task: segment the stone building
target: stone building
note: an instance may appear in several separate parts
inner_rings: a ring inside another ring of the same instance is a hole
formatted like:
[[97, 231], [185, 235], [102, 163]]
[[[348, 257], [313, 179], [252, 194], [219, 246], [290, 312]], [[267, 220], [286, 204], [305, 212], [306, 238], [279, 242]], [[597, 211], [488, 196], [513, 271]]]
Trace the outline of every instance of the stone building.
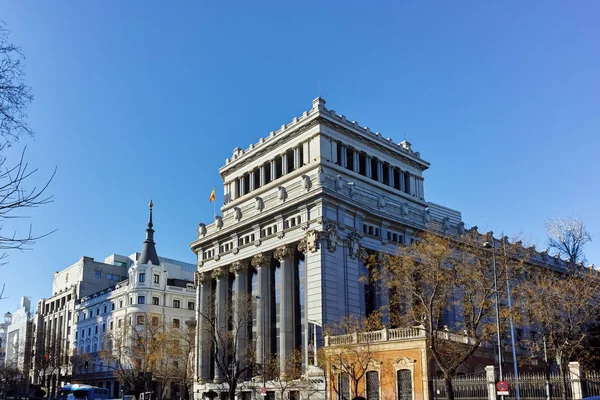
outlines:
[[[82, 297], [75, 306], [72, 323], [72, 333], [70, 337], [75, 356], [72, 379], [96, 386], [108, 388], [112, 399], [122, 397], [125, 382], [120, 375], [122, 368], [134, 368], [134, 360], [130, 353], [114, 360], [103, 357], [102, 350], [107, 350], [120, 332], [126, 332], [126, 327], [139, 330], [141, 336], [145, 326], [153, 326], [161, 330], [184, 330], [194, 326], [193, 322], [195, 309], [194, 265], [158, 256], [155, 246], [151, 202], [150, 215], [143, 248], [137, 259], [127, 271], [127, 279], [98, 292]], [[153, 384], [151, 389], [157, 396], [160, 392], [164, 398], [181, 398], [186, 390], [170, 380], [164, 389], [157, 384]], [[174, 370], [186, 368], [186, 361], [192, 366], [191, 358], [179, 360], [173, 356], [169, 361], [179, 363]], [[132, 347], [136, 345], [132, 339], [125, 346]]]
[[[75, 264], [54, 273], [52, 292], [52, 296], [39, 300], [34, 320], [33, 334], [35, 339], [33, 356], [33, 382], [41, 384], [49, 389], [49, 396], [56, 395], [56, 389], [73, 378], [73, 353], [75, 348], [82, 349], [78, 340], [74, 339], [78, 324], [77, 317], [85, 309], [87, 313], [82, 323], [90, 323], [111, 317], [112, 309], [104, 313], [104, 306], [100, 307], [103, 312], [99, 316], [94, 307], [89, 310], [80, 304], [85, 299], [84, 303], [100, 305], [101, 301], [115, 298], [126, 292], [131, 273], [130, 269], [135, 264], [140, 265], [140, 260], [153, 259], [157, 269], [159, 264], [169, 265], [169, 279], [174, 279], [182, 292], [189, 291], [183, 281], [193, 280], [194, 265], [157, 256], [155, 248], [153, 253], [135, 253], [129, 256], [114, 254], [107, 257], [103, 262], [97, 261], [90, 257], [81, 257]], [[119, 285], [119, 290], [115, 291]]]
[[8, 312], [4, 314], [4, 320], [0, 324], [0, 368], [4, 368], [6, 356], [7, 334], [8, 328], [12, 321], [12, 313]]
[[[325, 107], [326, 101], [319, 97], [312, 102], [312, 108], [244, 150], [237, 147], [219, 170], [223, 182], [224, 204], [212, 223], [198, 225], [198, 239], [190, 244], [198, 259], [198, 305], [197, 318], [215, 302], [218, 317], [222, 318], [226, 308], [237, 296], [248, 295], [258, 299], [255, 318], [247, 333], [251, 339], [245, 345], [256, 346], [256, 361], [260, 365], [264, 353], [278, 353], [282, 365], [299, 348], [304, 354], [305, 371], [309, 370], [309, 352], [322, 344], [321, 326], [329, 325], [350, 314], [365, 315], [386, 303], [385, 296], [359, 278], [369, 273], [358, 255], [381, 251], [393, 254], [398, 245], [411, 243], [426, 224], [437, 223], [443, 231], [450, 233], [465, 231], [460, 212], [426, 201], [423, 172], [430, 166], [407, 141], [398, 143]], [[223, 379], [210, 350], [198, 346], [194, 395], [199, 398]], [[199, 325], [199, 345], [205, 342]], [[317, 347], [311, 342], [316, 337]]]
[[5, 366], [17, 371], [21, 379], [28, 383], [30, 378], [31, 366], [31, 357], [30, 357], [32, 346], [32, 330], [31, 299], [25, 296], [21, 298], [19, 308], [12, 314], [11, 323], [6, 330], [6, 351]]

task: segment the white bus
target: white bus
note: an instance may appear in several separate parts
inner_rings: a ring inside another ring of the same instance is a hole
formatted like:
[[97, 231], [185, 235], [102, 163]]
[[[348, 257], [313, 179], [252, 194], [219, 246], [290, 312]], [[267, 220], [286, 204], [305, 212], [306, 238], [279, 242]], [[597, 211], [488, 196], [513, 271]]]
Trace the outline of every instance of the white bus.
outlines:
[[81, 384], [69, 384], [62, 387], [59, 392], [59, 399], [66, 400], [69, 394], [73, 394], [75, 400], [109, 400], [109, 390], [105, 388], [101, 388], [89, 385]]

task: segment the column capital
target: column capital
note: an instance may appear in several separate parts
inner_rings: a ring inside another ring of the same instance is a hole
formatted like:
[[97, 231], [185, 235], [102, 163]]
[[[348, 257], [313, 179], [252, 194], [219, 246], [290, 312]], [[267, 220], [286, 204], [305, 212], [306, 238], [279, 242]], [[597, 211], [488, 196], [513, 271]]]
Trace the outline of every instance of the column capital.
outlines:
[[229, 269], [229, 271], [237, 276], [241, 273], [244, 273], [248, 271], [249, 265], [248, 261], [244, 260], [240, 260], [242, 261], [237, 261], [233, 262]]
[[197, 272], [197, 280], [200, 285], [207, 283], [212, 278], [211, 273], [212, 272]]
[[228, 276], [229, 270], [225, 267], [218, 267], [211, 271], [211, 277], [218, 280]]
[[285, 246], [278, 247], [275, 251], [273, 255], [278, 261], [282, 261], [289, 258], [293, 257], [294, 253], [294, 250], [292, 246], [288, 245], [283, 245]]
[[251, 261], [251, 265], [256, 268], [264, 267], [269, 265], [267, 256], [263, 253], [259, 253], [252, 257]]

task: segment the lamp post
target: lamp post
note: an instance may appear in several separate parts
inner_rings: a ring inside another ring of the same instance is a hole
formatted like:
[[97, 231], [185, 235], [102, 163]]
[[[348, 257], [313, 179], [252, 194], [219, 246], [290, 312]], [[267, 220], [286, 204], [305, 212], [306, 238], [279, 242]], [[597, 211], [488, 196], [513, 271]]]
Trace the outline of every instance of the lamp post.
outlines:
[[[495, 305], [497, 335], [498, 355], [499, 375], [499, 379], [503, 381], [502, 357], [501, 338], [500, 329], [499, 306], [499, 299], [497, 285], [496, 261], [495, 256], [495, 241], [492, 234], [491, 239], [492, 243], [486, 241], [482, 246], [487, 249], [492, 249], [492, 262], [494, 278]], [[505, 396], [501, 396], [503, 400]]]
[[318, 326], [322, 328], [322, 324], [315, 320], [307, 320], [308, 323], [313, 324], [313, 347], [314, 365], [317, 366], [317, 331], [316, 327]]

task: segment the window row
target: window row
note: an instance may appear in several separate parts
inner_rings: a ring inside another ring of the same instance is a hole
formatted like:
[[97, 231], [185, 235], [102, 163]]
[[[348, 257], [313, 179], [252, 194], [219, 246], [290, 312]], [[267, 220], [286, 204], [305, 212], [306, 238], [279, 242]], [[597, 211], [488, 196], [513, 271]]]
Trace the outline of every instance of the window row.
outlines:
[[[412, 372], [407, 369], [396, 370], [395, 383], [396, 400], [412, 400], [413, 396], [412, 381]], [[360, 395], [359, 393], [352, 393], [354, 389], [352, 384], [350, 375], [345, 371], [336, 375], [336, 383], [335, 387], [337, 394], [339, 400], [350, 400]], [[364, 377], [364, 384], [366, 400], [379, 400], [381, 396], [380, 376], [378, 371], [367, 371]]]
[[353, 171], [389, 186], [407, 194], [413, 195], [423, 199], [423, 182], [422, 178], [394, 166], [386, 162], [370, 156], [364, 151], [360, 151], [339, 142], [333, 142], [335, 148], [334, 159], [334, 163], [340, 166]]
[[[138, 275], [138, 282], [140, 283], [144, 283], [146, 280], [146, 273], [142, 272], [141, 271]], [[155, 284], [159, 284], [160, 282], [160, 275], [158, 274], [153, 274], [153, 283]]]
[[300, 144], [299, 146], [291, 149], [249, 172], [229, 183], [225, 187], [225, 203], [226, 203], [245, 195], [290, 173], [304, 165], [304, 144]]

